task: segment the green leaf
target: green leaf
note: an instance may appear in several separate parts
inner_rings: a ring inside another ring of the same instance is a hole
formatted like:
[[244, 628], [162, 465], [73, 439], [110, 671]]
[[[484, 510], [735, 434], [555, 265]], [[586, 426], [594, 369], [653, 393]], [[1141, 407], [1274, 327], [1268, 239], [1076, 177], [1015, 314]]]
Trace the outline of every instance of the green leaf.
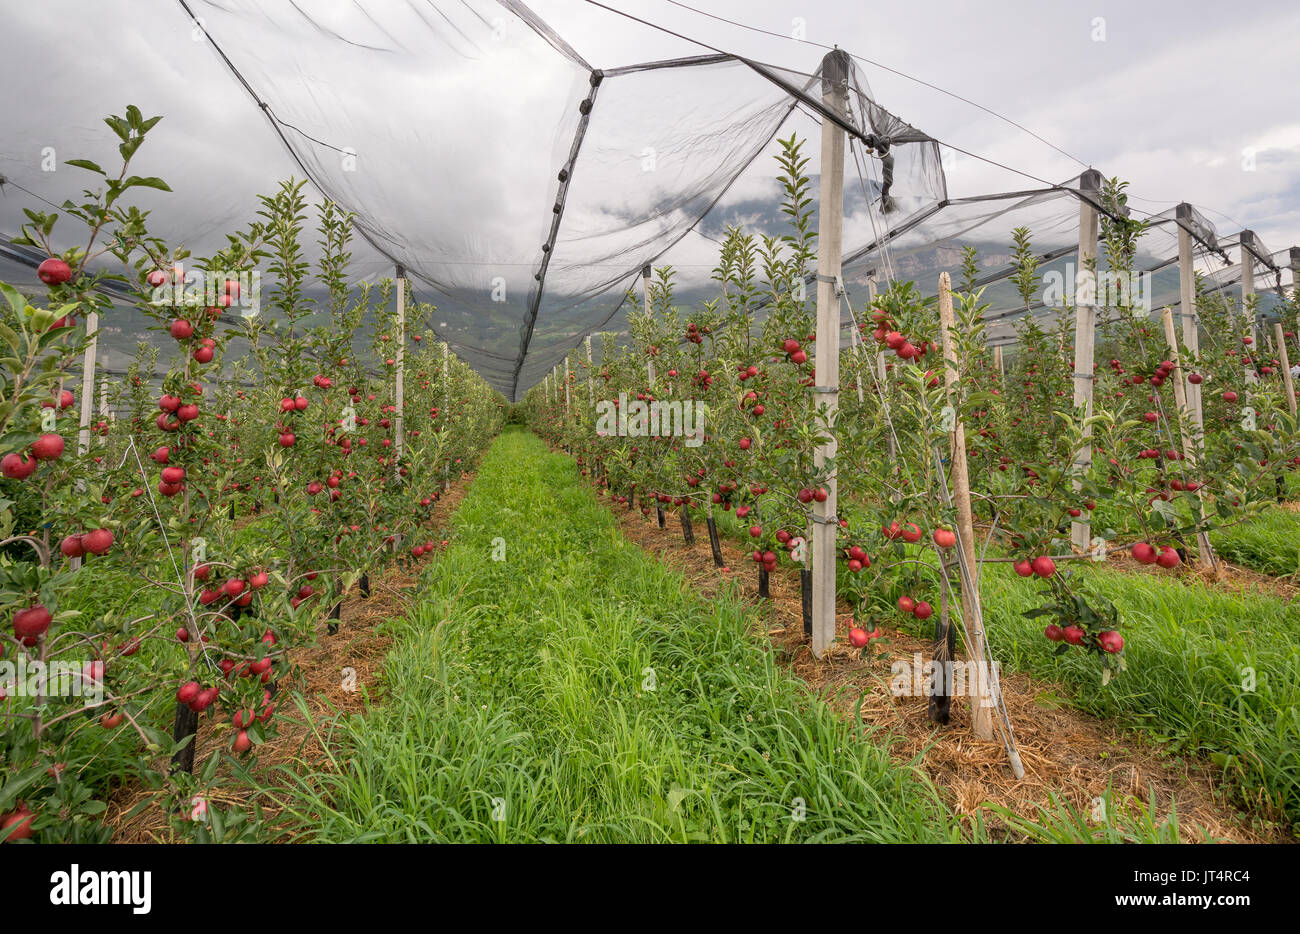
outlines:
[[146, 187], [168, 192], [172, 191], [165, 181], [157, 177], [149, 177], [129, 176], [123, 183], [122, 188], [137, 187]]
[[130, 129], [126, 122], [122, 118], [115, 116], [105, 117], [105, 122], [124, 142], [130, 138]]
[[6, 283], [0, 282], [0, 293], [2, 293], [8, 302], [15, 316], [21, 321], [25, 319], [25, 311], [27, 304], [25, 297], [15, 288]]
[[209, 758], [202, 772], [201, 779], [203, 783], [208, 784], [212, 782], [214, 778], [221, 758], [218, 753], [214, 753]]
[[102, 176], [106, 175], [105, 171], [98, 165], [90, 160], [78, 159], [71, 159], [66, 161], [66, 165], [82, 168], [99, 174]]
[[22, 792], [38, 781], [45, 772], [45, 766], [39, 765], [18, 773], [9, 779], [0, 790], [0, 811], [6, 811], [10, 810]]

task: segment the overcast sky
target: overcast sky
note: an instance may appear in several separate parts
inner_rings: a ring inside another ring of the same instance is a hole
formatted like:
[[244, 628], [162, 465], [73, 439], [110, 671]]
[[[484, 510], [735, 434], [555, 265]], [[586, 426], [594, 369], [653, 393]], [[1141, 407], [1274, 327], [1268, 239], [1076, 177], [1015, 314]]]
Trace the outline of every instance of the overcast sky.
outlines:
[[[1300, 243], [1300, 3], [1271, 0], [1235, 5], [1199, 0], [1023, 0], [977, 3], [943, 0], [888, 4], [829, 0], [690, 0], [699, 9], [777, 34], [773, 36], [715, 20], [665, 0], [607, 0], [613, 6], [724, 51], [809, 73], [825, 52], [792, 36], [833, 45], [969, 98], [1041, 135], [1069, 156], [969, 104], [865, 62], [858, 64], [877, 102], [933, 137], [1041, 179], [1064, 182], [1089, 165], [1130, 181], [1133, 207], [1156, 214], [1185, 199], [1202, 209], [1224, 235], [1250, 226], [1272, 252]], [[382, 235], [405, 238], [384, 248], [411, 263], [453, 262], [455, 284], [484, 289], [499, 265], [518, 295], [529, 286], [550, 224], [556, 169], [566, 158], [587, 76], [487, 0], [192, 0], [191, 5], [278, 116], [333, 146], [358, 148], [359, 172], [339, 172], [336, 151], [296, 140], [341, 199], [371, 213]], [[113, 141], [100, 119], [132, 102], [164, 117], [135, 171], [167, 177], [175, 194], [143, 193], [159, 233], [199, 246], [253, 216], [256, 195], [299, 169], [251, 100], [174, 0], [47, 0], [8, 5], [0, 41], [1, 174], [55, 201], [74, 194], [86, 181], [73, 170], [40, 171], [44, 149], [113, 163]], [[587, 167], [564, 222], [589, 244], [622, 245], [610, 232], [643, 202], [665, 198], [688, 173], [721, 170], [732, 153], [722, 144], [696, 149], [690, 166], [672, 166], [640, 186], [619, 183], [617, 158], [638, 159], [640, 129], [669, 141], [718, 126], [751, 129], [771, 90], [741, 70], [660, 84], [653, 78], [603, 86], [587, 144], [591, 160], [606, 146], [610, 162]], [[709, 51], [578, 0], [533, 0], [530, 6], [594, 67], [604, 68]], [[958, 153], [944, 161], [951, 195], [1038, 188], [1038, 182]], [[0, 233], [14, 233], [28, 199], [10, 188], [0, 200]], [[550, 280], [585, 288], [600, 276], [565, 271], [559, 255]], [[361, 273], [392, 269], [378, 253], [359, 246]], [[762, 184], [741, 181], [730, 197], [759, 193]], [[497, 19], [510, 20], [499, 38], [488, 35]]]
[[[1251, 226], [1274, 251], [1300, 242], [1300, 27], [1300, 4], [1277, 0], [1231, 5], [1205, 0], [1007, 0], [976, 4], [960, 0], [884, 4], [830, 0], [691, 0], [690, 6], [785, 36], [799, 33], [814, 42], [831, 43], [970, 98], [1028, 127], [1089, 165], [1130, 180], [1138, 205], [1157, 210], [1184, 199], [1208, 209], [1221, 229]], [[225, 116], [205, 112], [201, 122], [213, 128], [241, 127], [237, 137], [244, 146], [257, 118], [207, 49], [189, 49], [183, 74], [168, 71], [157, 44], [184, 36], [187, 24], [176, 0], [48, 1], [9, 5], [0, 50], [7, 91], [0, 106], [6, 127], [28, 128], [78, 113], [69, 101], [89, 93], [91, 109], [109, 107], [108, 85], [119, 97], [156, 79], [185, 81], [192, 109], [219, 101]], [[1057, 180], [1078, 171], [1078, 164], [987, 114], [886, 71], [863, 65], [878, 102], [938, 138], [1043, 178]], [[597, 68], [704, 50], [600, 10], [581, 0], [534, 0], [531, 6]], [[665, 0], [608, 0], [613, 6], [725, 50], [808, 71], [817, 66], [822, 50], [708, 19]], [[950, 187], [959, 193], [1008, 187], [1016, 178], [958, 155], [948, 166]], [[384, 92], [358, 75], [356, 100], [384, 107]], [[22, 147], [7, 129], [0, 156], [14, 158]], [[353, 4], [303, 1], [313, 13]], [[264, 8], [287, 8], [287, 0], [264, 0]], [[123, 68], [141, 69], [135, 83]]]
[[[1283, 0], [1230, 4], [1200, 0], [935, 0], [891, 4], [825, 0], [689, 0], [688, 6], [786, 36], [802, 26], [806, 39], [840, 47], [968, 98], [1021, 124], [1085, 163], [1130, 181], [1136, 207], [1156, 212], [1185, 199], [1205, 209], [1222, 233], [1250, 227], [1275, 251], [1300, 243], [1300, 4]], [[879, 103], [938, 139], [1053, 182], [1078, 172], [1078, 164], [985, 112], [888, 72], [862, 65]], [[722, 49], [810, 71], [822, 50], [715, 21], [662, 0], [609, 0], [615, 6]], [[550, 0], [534, 6], [597, 65], [689, 47], [668, 37], [646, 37], [643, 27], [594, 20], [584, 3]], [[948, 166], [949, 188], [962, 194], [1016, 187], [1027, 182], [957, 154]]]

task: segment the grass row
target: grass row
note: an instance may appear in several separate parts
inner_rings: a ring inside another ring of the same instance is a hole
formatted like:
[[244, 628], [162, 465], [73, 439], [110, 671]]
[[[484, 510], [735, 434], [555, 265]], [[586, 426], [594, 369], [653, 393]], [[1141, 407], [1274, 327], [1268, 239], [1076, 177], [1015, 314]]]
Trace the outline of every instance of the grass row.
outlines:
[[303, 839], [322, 841], [590, 841], [594, 842], [955, 841], [967, 836], [917, 769], [892, 762], [882, 737], [864, 743], [834, 712], [778, 666], [769, 647], [750, 633], [751, 613], [731, 594], [707, 602], [689, 592], [681, 577], [621, 537], [612, 517], [578, 481], [571, 459], [549, 453], [534, 436], [509, 431], [496, 441], [456, 517], [453, 545], [425, 570], [418, 607], [396, 626], [397, 645], [385, 664], [385, 704], [339, 724], [333, 769], [301, 776], [285, 771], [273, 792], [288, 804], [287, 816]]
[[1005, 666], [1066, 684], [1072, 689], [1071, 703], [1082, 710], [1140, 732], [1179, 754], [1204, 756], [1223, 768], [1227, 778], [1238, 786], [1243, 801], [1253, 806], [1262, 800], [1288, 817], [1294, 833], [1300, 824], [1300, 604], [1256, 593], [1235, 594], [1165, 576], [1124, 573], [1085, 565], [1074, 572], [1086, 590], [1110, 600], [1120, 610], [1128, 670], [1102, 687], [1097, 662], [1080, 651], [1053, 656], [1039, 620], [1026, 619], [1022, 613], [1043, 602], [1036, 587], [1016, 577], [1005, 565], [995, 565], [984, 573], [981, 588], [993, 651]]
[[1276, 576], [1300, 579], [1300, 513], [1278, 508], [1270, 508], [1247, 521], [1212, 532], [1211, 543], [1216, 553], [1231, 563]]

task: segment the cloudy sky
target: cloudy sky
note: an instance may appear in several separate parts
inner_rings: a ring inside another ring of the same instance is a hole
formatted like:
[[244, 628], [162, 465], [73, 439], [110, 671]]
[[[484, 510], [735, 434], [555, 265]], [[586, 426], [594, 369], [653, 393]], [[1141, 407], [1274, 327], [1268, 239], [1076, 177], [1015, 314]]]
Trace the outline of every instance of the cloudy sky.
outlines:
[[[1203, 0], [1000, 0], [977, 4], [956, 0], [889, 4], [815, 0], [688, 0], [687, 6], [787, 37], [799, 29], [809, 41], [832, 44], [970, 99], [1028, 128], [1088, 165], [1130, 181], [1134, 206], [1155, 213], [1185, 199], [1204, 209], [1223, 233], [1251, 227], [1272, 251], [1300, 244], [1300, 60], [1293, 45], [1300, 36], [1300, 4], [1279, 0], [1233, 5]], [[984, 111], [865, 63], [862, 67], [879, 103], [938, 139], [1041, 178], [1057, 181], [1079, 172], [1079, 164]], [[664, 0], [609, 0], [608, 4], [725, 50], [807, 71], [816, 65], [821, 49], [722, 23]], [[594, 19], [583, 3], [552, 0], [534, 6], [598, 66], [643, 55], [672, 54], [691, 47], [669, 37], [646, 35], [643, 27]], [[949, 187], [957, 194], [1020, 188], [1028, 181], [958, 154], [948, 164]]]
[[[1224, 235], [1250, 226], [1272, 252], [1300, 243], [1300, 61], [1300, 4], [1275, 0], [1233, 6], [1199, 0], [1020, 0], [975, 4], [962, 0], [883, 4], [829, 0], [688, 0], [698, 12], [667, 0], [608, 0], [607, 4], [699, 42], [659, 32], [581, 0], [533, 0], [530, 7], [596, 69], [723, 50], [809, 74], [830, 43], [852, 51], [877, 103], [941, 141], [1040, 179], [1063, 182], [1088, 165], [1130, 181], [1134, 208], [1156, 214], [1185, 199], [1202, 209]], [[565, 163], [588, 84], [586, 70], [548, 46], [491, 0], [189, 0], [190, 7], [277, 116], [319, 142], [285, 131], [312, 172], [336, 198], [368, 215], [364, 227], [381, 250], [447, 286], [437, 301], [468, 352], [473, 330], [499, 309], [495, 337], [478, 336], [476, 351], [499, 352], [498, 370], [508, 373], [556, 198], [556, 167]], [[257, 196], [300, 168], [177, 0], [49, 0], [9, 7], [0, 44], [1, 175], [39, 195], [60, 202], [87, 183], [61, 162], [77, 155], [113, 164], [113, 141], [100, 120], [130, 103], [164, 117], [133, 170], [166, 177], [175, 193], [142, 193], [158, 233], [201, 249], [252, 217]], [[676, 236], [675, 220], [714, 195], [730, 164], [757, 138], [783, 97], [742, 66], [607, 80], [601, 89], [548, 277], [548, 291], [588, 292], [631, 268]], [[958, 152], [944, 154], [950, 195], [1037, 188], [1038, 182]], [[547, 351], [523, 376], [540, 378], [581, 323], [544, 308], [537, 339]], [[14, 234], [30, 197], [10, 185], [0, 197], [0, 234]], [[770, 192], [770, 162], [730, 189], [730, 201]], [[959, 94], [1039, 134], [1052, 146], [974, 106], [870, 63], [874, 62]], [[392, 261], [361, 243], [356, 273], [384, 274]], [[685, 261], [711, 262], [717, 245], [687, 238]], [[511, 298], [501, 310], [486, 298], [498, 280], [507, 282]], [[659, 150], [657, 172], [639, 170], [647, 143]], [[675, 208], [650, 219], [635, 217], [648, 206]]]

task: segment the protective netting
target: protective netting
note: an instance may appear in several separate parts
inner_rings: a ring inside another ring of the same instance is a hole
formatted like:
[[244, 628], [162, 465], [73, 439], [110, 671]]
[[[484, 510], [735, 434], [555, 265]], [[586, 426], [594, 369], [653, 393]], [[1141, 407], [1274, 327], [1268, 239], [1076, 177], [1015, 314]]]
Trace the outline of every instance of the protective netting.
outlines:
[[[24, 89], [0, 161], [0, 236], [13, 237], [23, 221], [21, 209], [61, 203], [88, 183], [63, 161], [77, 156], [111, 164], [115, 142], [100, 120], [134, 102], [148, 115], [165, 115], [133, 170], [168, 178], [174, 193], [142, 192], [153, 233], [205, 255], [254, 215], [257, 197], [290, 175], [309, 178], [316, 199], [329, 198], [355, 214], [352, 281], [390, 276], [399, 264], [412, 279], [414, 299], [436, 303], [433, 331], [505, 396], [516, 400], [593, 332], [627, 333], [628, 295], [647, 264], [673, 266], [681, 305], [710, 297], [710, 276], [727, 226], [773, 235], [785, 232], [774, 162], [778, 137], [803, 136], [816, 199], [822, 84], [819, 62], [800, 72], [718, 52], [650, 62], [601, 63], [559, 35], [525, 5], [508, 0], [407, 0], [270, 4], [241, 0], [178, 0], [142, 26], [127, 4], [116, 0], [69, 11], [62, 49], [96, 49], [77, 96], [64, 83], [32, 81], [33, 61], [58, 52], [17, 43], [0, 61], [6, 85]], [[1043, 273], [1071, 279], [1077, 248], [1080, 179], [990, 195], [951, 197], [938, 142], [878, 104], [857, 64], [849, 64], [843, 278], [856, 305], [866, 301], [867, 280], [912, 279], [932, 293], [940, 270], [957, 271], [963, 246], [976, 246], [994, 342], [1008, 341], [1019, 315], [1052, 316], [1063, 307], [1046, 292], [1028, 305], [1009, 283], [1011, 230], [1029, 226]], [[1157, 306], [1178, 303], [1177, 228], [1192, 230], [1207, 286], [1227, 290], [1240, 283], [1240, 266], [1223, 266], [1240, 238], [1222, 237], [1199, 211], [1153, 217], [1138, 258]], [[143, 316], [124, 311], [104, 321], [100, 358], [110, 371], [123, 366], [139, 340], [157, 340]], [[1274, 278], [1290, 265], [1290, 255], [1270, 255], [1256, 239], [1259, 308], [1268, 314]], [[0, 255], [4, 279], [32, 285], [31, 256], [12, 248]], [[15, 37], [61, 4], [7, 13]], [[592, 8], [593, 22], [613, 14]]]

